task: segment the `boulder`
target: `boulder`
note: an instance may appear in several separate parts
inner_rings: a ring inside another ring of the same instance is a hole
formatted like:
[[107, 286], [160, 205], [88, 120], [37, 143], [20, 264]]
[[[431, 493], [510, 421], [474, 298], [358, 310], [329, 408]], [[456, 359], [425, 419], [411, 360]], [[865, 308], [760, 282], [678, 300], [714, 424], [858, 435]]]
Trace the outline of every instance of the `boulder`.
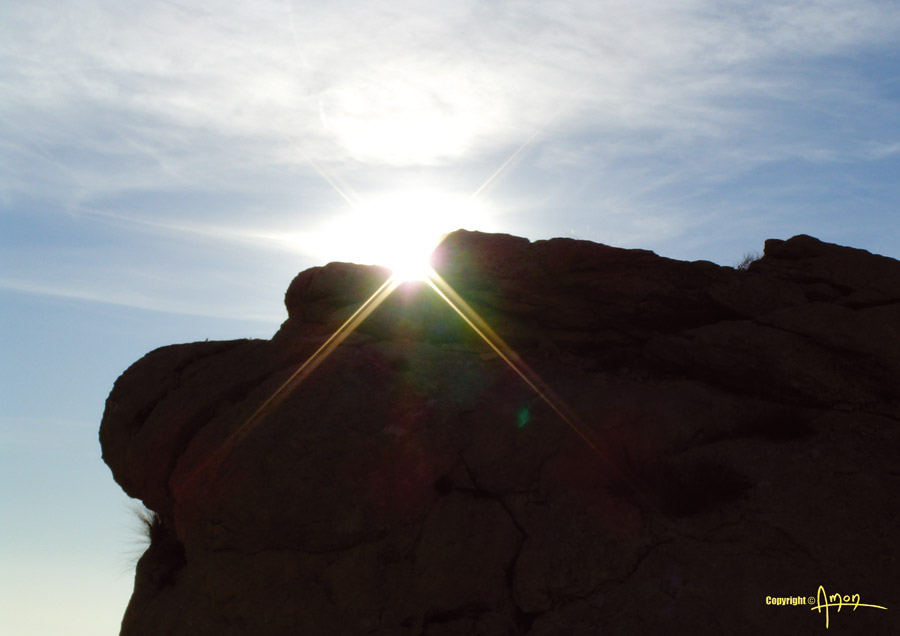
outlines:
[[829, 609], [830, 627], [841, 633], [887, 633], [900, 598], [896, 584], [900, 432], [900, 262], [804, 236], [766, 243], [765, 255], [745, 271], [568, 239], [531, 242], [517, 237], [460, 231], [448, 236], [432, 257], [440, 282], [465, 319], [426, 283], [403, 283], [334, 348], [319, 349], [390, 276], [384, 268], [335, 263], [301, 272], [285, 294], [288, 318], [273, 338], [167, 346], [146, 355], [116, 380], [99, 429], [104, 458], [119, 485], [157, 514], [150, 547], [136, 567], [135, 590], [121, 626], [123, 636], [170, 634], [519, 635], [592, 634], [805, 633], [824, 628], [826, 615], [807, 600], [820, 592], [861, 595], [861, 602], [889, 608]]

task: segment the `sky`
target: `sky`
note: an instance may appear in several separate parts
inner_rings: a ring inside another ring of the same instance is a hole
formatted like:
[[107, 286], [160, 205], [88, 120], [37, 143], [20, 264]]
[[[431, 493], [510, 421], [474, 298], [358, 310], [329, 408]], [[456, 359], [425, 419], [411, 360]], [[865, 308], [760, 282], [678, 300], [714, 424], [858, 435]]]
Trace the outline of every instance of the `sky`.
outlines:
[[461, 227], [543, 239], [562, 236], [652, 250], [666, 257], [734, 265], [769, 239], [804, 233], [900, 259], [900, 5], [895, 0], [813, 1], [641, 0], [468, 1], [359, 0], [301, 1], [0, 0], [0, 561], [0, 632], [14, 636], [117, 633], [142, 547], [132, 506], [101, 461], [97, 433], [105, 399], [119, 373], [155, 346], [206, 339], [270, 337], [286, 317], [282, 295], [296, 272], [334, 260], [386, 264], [395, 253]]

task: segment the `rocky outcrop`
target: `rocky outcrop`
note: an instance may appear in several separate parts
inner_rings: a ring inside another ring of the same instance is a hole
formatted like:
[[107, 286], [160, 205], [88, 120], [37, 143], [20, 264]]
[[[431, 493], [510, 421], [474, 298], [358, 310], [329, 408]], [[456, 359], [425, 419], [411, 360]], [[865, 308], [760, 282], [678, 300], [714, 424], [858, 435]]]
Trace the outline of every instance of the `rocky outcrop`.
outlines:
[[288, 319], [271, 339], [197, 343], [165, 347], [147, 354], [120, 377], [108, 398], [100, 432], [104, 458], [121, 487], [159, 514], [151, 546], [137, 565], [135, 591], [121, 627], [126, 636], [169, 634], [522, 635], [588, 634], [805, 633], [825, 628], [826, 614], [810, 605], [774, 605], [767, 597], [816, 597], [819, 587], [889, 608], [829, 609], [830, 628], [842, 633], [889, 633], [900, 603], [896, 581], [900, 471], [900, 262], [803, 236], [766, 243], [764, 256], [744, 271], [567, 239], [540, 241], [459, 231], [449, 236], [433, 256], [440, 275], [506, 343], [491, 347], [427, 285], [407, 283], [395, 291], [310, 373], [298, 370], [389, 276], [385, 269], [336, 263], [299, 273], [286, 292]]

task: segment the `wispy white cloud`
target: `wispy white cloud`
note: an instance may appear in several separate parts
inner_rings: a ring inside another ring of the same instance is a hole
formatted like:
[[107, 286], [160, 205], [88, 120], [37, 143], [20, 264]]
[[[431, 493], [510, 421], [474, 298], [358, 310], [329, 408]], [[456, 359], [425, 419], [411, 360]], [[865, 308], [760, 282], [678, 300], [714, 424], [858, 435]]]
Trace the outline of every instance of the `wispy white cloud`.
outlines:
[[226, 4], [205, 2], [128, 3], [38, 0], [5, 7], [0, 113], [0, 200], [11, 206], [24, 197], [41, 197], [73, 215], [108, 210], [110, 224], [130, 217], [134, 233], [184, 230], [192, 236], [242, 241], [247, 250], [272, 250], [263, 234], [306, 230], [348, 205], [336, 191], [355, 196], [423, 177], [472, 193], [527, 139], [535, 138], [489, 194], [535, 213], [506, 216], [510, 230], [546, 235], [587, 232], [587, 238], [635, 242], [673, 239], [713, 222], [711, 211], [695, 208], [715, 190], [764, 166], [793, 161], [827, 164], [891, 159], [900, 143], [900, 106], [871, 79], [852, 70], [865, 56], [888, 58], [900, 25], [900, 11], [885, 1], [733, 2], [710, 0], [623, 2], [374, 2], [359, 0], [319, 3], [284, 0]]
[[[13, 68], [3, 79], [12, 98], [5, 109], [20, 115], [30, 110], [47, 128], [82, 148], [136, 138], [172, 153], [188, 136], [225, 135], [237, 141], [262, 145], [273, 162], [293, 154], [284, 146], [280, 132], [302, 140], [312, 160], [326, 162], [353, 160], [395, 163], [447, 160], [514, 141], [549, 117], [563, 127], [594, 125], [684, 129], [714, 132], [716, 124], [732, 121], [733, 108], [710, 101], [771, 93], [789, 100], [799, 97], [786, 91], [808, 89], [794, 82], [808, 59], [890, 42], [900, 21], [888, 2], [737, 3], [669, 2], [452, 3], [388, 3], [354, 2], [321, 4], [285, 1], [211, 7], [203, 4], [149, 3], [124, 10], [119, 2], [25, 4], [12, 12], [13, 39], [5, 45]], [[107, 127], [90, 118], [97, 107], [100, 114], [129, 118]], [[383, 130], [399, 149], [378, 141], [373, 128]], [[417, 147], [409, 137], [433, 137], [431, 147]], [[66, 127], [72, 114], [80, 126]]]

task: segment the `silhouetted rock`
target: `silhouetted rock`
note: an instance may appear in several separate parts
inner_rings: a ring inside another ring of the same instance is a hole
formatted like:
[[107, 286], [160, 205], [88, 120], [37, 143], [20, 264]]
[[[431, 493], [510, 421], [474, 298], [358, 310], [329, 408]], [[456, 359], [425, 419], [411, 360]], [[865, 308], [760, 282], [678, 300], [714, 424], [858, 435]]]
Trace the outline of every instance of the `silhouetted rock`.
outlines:
[[103, 456], [125, 491], [159, 513], [152, 545], [137, 566], [135, 590], [122, 625], [125, 636], [197, 634], [481, 635], [806, 633], [824, 628], [825, 616], [807, 606], [769, 606], [766, 597], [815, 597], [819, 586], [889, 608], [830, 611], [830, 625], [840, 633], [887, 633], [900, 604], [896, 582], [900, 435], [900, 262], [804, 236], [766, 243], [765, 256], [744, 271], [567, 239], [541, 241], [460, 231], [449, 236], [433, 256], [439, 273], [513, 349], [526, 382], [425, 284], [404, 284], [295, 387], [289, 379], [389, 276], [383, 268], [334, 263], [298, 274], [285, 295], [289, 317], [272, 339], [176, 345], [151, 352], [121, 375], [108, 398], [100, 432]]

